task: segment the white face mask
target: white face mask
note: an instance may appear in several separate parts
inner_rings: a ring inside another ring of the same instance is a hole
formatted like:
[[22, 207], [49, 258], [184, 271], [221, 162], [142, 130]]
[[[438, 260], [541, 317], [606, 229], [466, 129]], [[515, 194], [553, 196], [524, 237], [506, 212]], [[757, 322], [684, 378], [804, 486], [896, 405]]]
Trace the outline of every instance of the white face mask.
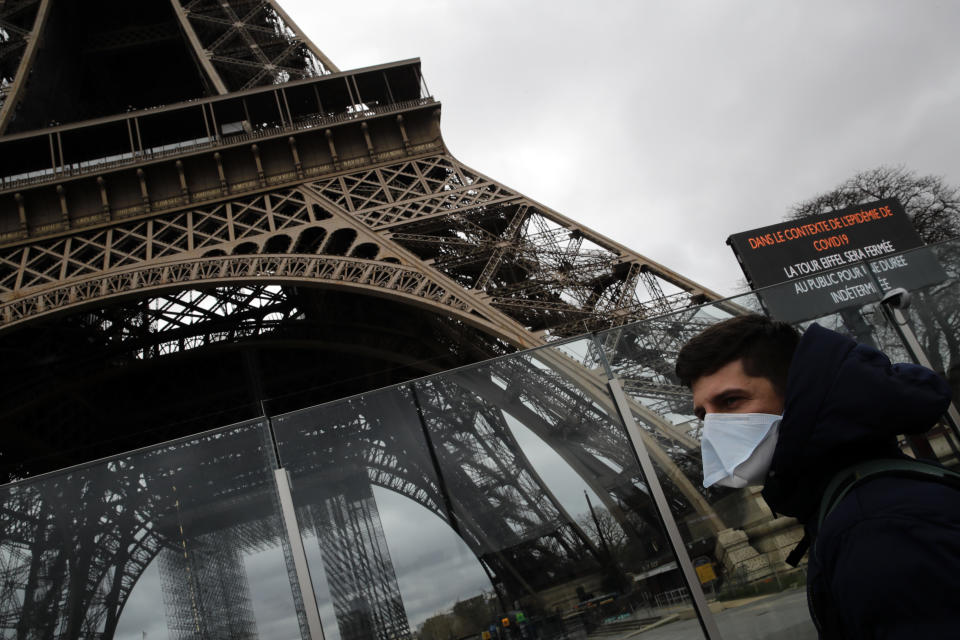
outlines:
[[779, 427], [782, 416], [769, 414], [749, 413], [745, 414], [707, 414], [704, 419], [701, 447], [704, 476], [703, 487], [709, 487], [715, 484], [735, 488], [762, 484], [770, 467], [778, 438]]

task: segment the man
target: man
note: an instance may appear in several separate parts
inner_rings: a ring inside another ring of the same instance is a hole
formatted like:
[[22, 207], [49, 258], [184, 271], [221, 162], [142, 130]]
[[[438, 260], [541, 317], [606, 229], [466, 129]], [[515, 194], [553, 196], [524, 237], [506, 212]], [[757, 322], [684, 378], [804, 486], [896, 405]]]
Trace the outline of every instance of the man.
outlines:
[[[953, 477], [940, 478], [941, 468], [907, 461], [897, 446], [897, 434], [922, 433], [934, 425], [949, 405], [950, 388], [938, 374], [913, 364], [892, 365], [882, 353], [814, 324], [801, 336], [788, 325], [749, 314], [717, 324], [691, 340], [679, 353], [675, 373], [692, 390], [695, 414], [704, 420], [703, 449], [706, 485], [717, 483], [735, 487], [763, 483], [763, 497], [774, 513], [798, 518], [814, 545], [809, 550], [808, 585], [811, 614], [823, 638], [960, 638], [960, 491]], [[823, 495], [839, 499], [820, 524]]]

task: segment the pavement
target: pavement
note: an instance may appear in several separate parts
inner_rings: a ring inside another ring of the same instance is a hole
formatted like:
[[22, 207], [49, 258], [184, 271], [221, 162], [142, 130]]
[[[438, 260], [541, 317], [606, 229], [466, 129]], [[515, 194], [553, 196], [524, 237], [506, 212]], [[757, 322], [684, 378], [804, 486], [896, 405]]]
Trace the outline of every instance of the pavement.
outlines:
[[[771, 595], [754, 597], [731, 601], [709, 603], [722, 636], [726, 640], [817, 640], [816, 630], [809, 616], [805, 589], [794, 589]], [[660, 621], [641, 630], [633, 631], [616, 638], [606, 636], [606, 640], [689, 640], [703, 637], [699, 622], [688, 607], [687, 611], [677, 610], [664, 616]]]

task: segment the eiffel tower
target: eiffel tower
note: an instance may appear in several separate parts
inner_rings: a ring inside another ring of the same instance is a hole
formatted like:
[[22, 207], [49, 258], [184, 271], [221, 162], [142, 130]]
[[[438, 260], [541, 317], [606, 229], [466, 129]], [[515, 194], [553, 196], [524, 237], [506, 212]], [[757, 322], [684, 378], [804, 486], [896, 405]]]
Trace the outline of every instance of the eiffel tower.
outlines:
[[[417, 59], [341, 73], [273, 1], [201, 0], [106, 1], [21, 0], [0, 3], [0, 344], [4, 351], [3, 423], [35, 425], [7, 444], [23, 463], [7, 474], [33, 473], [259, 414], [263, 400], [276, 412], [362, 391], [560, 338], [656, 315], [717, 297], [708, 290], [458, 162], [445, 146], [439, 128], [440, 105], [426, 90]], [[50, 452], [51, 440], [73, 453]]]
[[[719, 297], [703, 287], [459, 162], [445, 146], [440, 129], [440, 104], [427, 90], [417, 59], [340, 72], [273, 0], [90, 0], [0, 0], [0, 354], [0, 421], [6, 434], [0, 464], [4, 478], [24, 477], [263, 415], [273, 415], [591, 331], [680, 310]], [[386, 454], [371, 463], [372, 483], [417, 496], [432, 495], [430, 485], [410, 469], [391, 468]], [[543, 371], [530, 368], [511, 375], [541, 385], [530, 402], [549, 411], [593, 405], [553, 394]], [[537, 478], [520, 478], [530, 496], [530, 530], [565, 519], [553, 504], [542, 508]], [[568, 530], [560, 538], [539, 543], [558, 558], [585, 553], [584, 541]], [[506, 589], [534, 588], [510, 577], [519, 556], [485, 561]], [[489, 379], [470, 379], [477, 414], [503, 389]], [[604, 494], [599, 458], [569, 453]], [[625, 451], [616, 434], [601, 434], [594, 450], [611, 460]], [[366, 486], [352, 500], [365, 508], [366, 527], [380, 526]], [[679, 475], [678, 495], [709, 512], [698, 492]], [[165, 544], [159, 541], [128, 563], [134, 576]], [[101, 566], [116, 566], [117, 593], [135, 580], [101, 552]], [[503, 460], [523, 459], [507, 436], [497, 436]], [[463, 534], [480, 558], [486, 532], [470, 529]], [[224, 555], [205, 570], [222, 573], [237, 560]], [[335, 495], [324, 507], [334, 522], [344, 495]], [[336, 532], [318, 523], [318, 536], [336, 548]], [[665, 402], [682, 402], [667, 381], [659, 391]], [[245, 599], [243, 588], [221, 602]], [[543, 422], [543, 437], [550, 438], [551, 422]], [[112, 619], [106, 604], [96, 615]], [[167, 574], [182, 570], [168, 561]]]

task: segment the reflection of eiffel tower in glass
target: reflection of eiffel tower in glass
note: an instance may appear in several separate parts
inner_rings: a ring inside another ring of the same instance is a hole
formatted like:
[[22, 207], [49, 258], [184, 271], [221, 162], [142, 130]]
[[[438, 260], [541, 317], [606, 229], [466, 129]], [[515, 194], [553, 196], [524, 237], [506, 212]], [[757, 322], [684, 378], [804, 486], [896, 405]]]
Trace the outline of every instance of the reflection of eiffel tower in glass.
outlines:
[[713, 295], [692, 282], [461, 164], [446, 149], [439, 130], [439, 104], [427, 92], [415, 59], [341, 73], [272, 1], [239, 0], [23, 0], [0, 4], [0, 345], [0, 419], [5, 428], [3, 472], [8, 476], [36, 473], [262, 414], [279, 412], [453, 367], [523, 347], [676, 309]]
[[410, 630], [371, 486], [365, 474], [335, 488], [328, 498], [311, 510], [329, 583], [341, 640], [390, 640], [410, 637]]

